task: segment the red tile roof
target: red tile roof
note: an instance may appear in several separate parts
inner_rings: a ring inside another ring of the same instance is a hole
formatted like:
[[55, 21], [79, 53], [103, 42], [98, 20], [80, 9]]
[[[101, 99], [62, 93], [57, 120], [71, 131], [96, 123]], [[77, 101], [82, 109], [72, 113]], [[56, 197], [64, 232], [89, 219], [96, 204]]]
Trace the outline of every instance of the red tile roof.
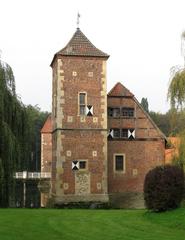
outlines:
[[78, 27], [76, 31], [74, 34], [71, 39], [65, 47], [55, 54], [55, 55], [51, 64], [51, 66], [56, 56], [60, 55], [65, 56], [82, 56], [97, 57], [101, 57], [108, 58], [109, 56], [109, 55], [103, 52], [94, 46], [82, 32]]
[[108, 94], [109, 97], [113, 97], [116, 96], [116, 97], [120, 96], [129, 97], [133, 97], [134, 95], [125, 87], [119, 82], [110, 90], [110, 92]]
[[41, 133], [51, 133], [52, 131], [52, 124], [51, 115], [49, 115], [44, 124], [41, 130]]

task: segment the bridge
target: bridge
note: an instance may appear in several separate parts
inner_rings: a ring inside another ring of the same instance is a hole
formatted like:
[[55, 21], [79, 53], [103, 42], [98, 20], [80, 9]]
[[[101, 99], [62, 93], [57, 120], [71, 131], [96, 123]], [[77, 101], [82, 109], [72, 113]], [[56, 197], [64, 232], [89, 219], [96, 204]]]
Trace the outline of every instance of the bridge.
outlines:
[[48, 179], [48, 181], [51, 177], [51, 173], [49, 172], [30, 172], [24, 171], [22, 172], [16, 172], [14, 176], [15, 179], [31, 180], [34, 180], [39, 179], [37, 180], [44, 179]]
[[[50, 183], [49, 184], [51, 177], [51, 172], [32, 172], [24, 171], [22, 172], [15, 172], [14, 177], [17, 180], [22, 182], [23, 184], [23, 207], [26, 207], [26, 201], [27, 189], [26, 182], [28, 181], [32, 181], [37, 182], [37, 186], [42, 193], [43, 189], [47, 189], [47, 191], [49, 191]], [[21, 205], [18, 202], [16, 203], [17, 207]]]

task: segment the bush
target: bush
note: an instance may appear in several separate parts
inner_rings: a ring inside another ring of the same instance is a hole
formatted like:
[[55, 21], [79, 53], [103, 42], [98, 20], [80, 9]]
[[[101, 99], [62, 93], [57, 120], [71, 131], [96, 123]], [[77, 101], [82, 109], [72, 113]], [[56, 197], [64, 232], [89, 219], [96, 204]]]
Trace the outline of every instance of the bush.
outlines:
[[184, 173], [181, 167], [169, 165], [164, 165], [166, 166], [159, 166], [148, 172], [145, 178], [144, 185], [144, 196], [145, 204], [148, 209], [153, 211], [158, 212], [164, 211], [177, 208], [180, 204], [183, 198], [184, 188]]

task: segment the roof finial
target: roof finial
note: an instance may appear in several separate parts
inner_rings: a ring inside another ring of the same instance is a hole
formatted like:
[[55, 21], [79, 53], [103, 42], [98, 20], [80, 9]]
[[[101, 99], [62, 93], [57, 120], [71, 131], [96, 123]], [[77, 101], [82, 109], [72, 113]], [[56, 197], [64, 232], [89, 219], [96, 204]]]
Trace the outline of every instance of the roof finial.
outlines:
[[77, 18], [77, 28], [79, 28], [79, 20], [81, 16], [78, 11]]

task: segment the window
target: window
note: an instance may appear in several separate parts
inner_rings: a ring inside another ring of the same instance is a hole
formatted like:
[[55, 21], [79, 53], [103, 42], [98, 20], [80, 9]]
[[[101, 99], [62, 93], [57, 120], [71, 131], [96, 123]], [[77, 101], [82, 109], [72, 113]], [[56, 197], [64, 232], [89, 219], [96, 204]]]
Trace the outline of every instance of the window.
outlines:
[[111, 117], [115, 117], [113, 118], [120, 117], [134, 117], [134, 108], [129, 108], [125, 107], [121, 108], [117, 107], [112, 108], [114, 107], [109, 107], [108, 110], [108, 116]]
[[121, 138], [128, 138], [128, 129], [121, 129]]
[[112, 117], [113, 115], [113, 108], [108, 108], [108, 116]]
[[113, 108], [113, 117], [120, 117], [120, 108]]
[[86, 97], [87, 99], [86, 93], [79, 93], [79, 115], [85, 115], [86, 113]]
[[116, 138], [120, 138], [120, 129], [113, 129], [113, 137]]
[[80, 160], [79, 163], [79, 170], [87, 170], [87, 161], [85, 160]]
[[113, 117], [120, 117], [120, 108], [108, 108], [108, 116]]
[[123, 154], [115, 154], [114, 157], [114, 171], [117, 172], [125, 172], [125, 155]]
[[112, 139], [116, 138], [121, 139], [119, 140], [124, 139], [131, 140], [136, 138], [135, 133], [135, 129], [126, 129], [128, 128], [123, 129], [113, 128], [114, 129], [110, 129], [109, 132], [108, 138], [110, 139], [114, 138]]
[[125, 117], [134, 117], [134, 108], [124, 108], [126, 107], [122, 108], [122, 116]]

